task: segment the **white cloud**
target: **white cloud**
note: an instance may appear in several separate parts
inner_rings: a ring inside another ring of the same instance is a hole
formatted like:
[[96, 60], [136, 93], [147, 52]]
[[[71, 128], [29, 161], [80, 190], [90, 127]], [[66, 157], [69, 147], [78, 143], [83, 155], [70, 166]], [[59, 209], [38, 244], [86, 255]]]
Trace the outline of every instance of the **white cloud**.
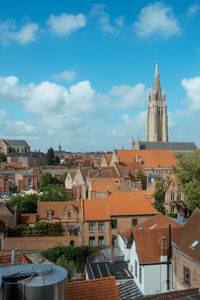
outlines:
[[38, 24], [29, 22], [19, 29], [18, 30], [16, 26], [14, 20], [8, 20], [0, 24], [0, 38], [2, 41], [4, 45], [5, 45], [11, 42], [12, 41], [17, 41], [19, 44], [24, 45], [30, 42], [32, 42], [36, 40], [36, 34], [39, 28]]
[[117, 26], [121, 28], [124, 27], [124, 16], [122, 16], [120, 17], [115, 19], [114, 21], [116, 25]]
[[146, 128], [147, 116], [147, 111], [145, 110], [146, 111], [142, 111], [135, 116], [136, 117], [131, 118], [130, 119], [128, 115], [123, 115], [122, 118], [127, 128], [128, 128], [134, 131], [135, 134], [139, 132], [140, 132]]
[[177, 19], [174, 17], [173, 12], [171, 7], [166, 5], [164, 2], [156, 2], [153, 4], [151, 3], [142, 9], [139, 14], [138, 18], [138, 22], [134, 22], [134, 26], [138, 35], [139, 36], [144, 38], [152, 36], [160, 36], [165, 38], [169, 38], [170, 36], [175, 35], [180, 33], [180, 28]]
[[189, 104], [189, 109], [193, 111], [195, 111], [200, 110], [200, 77], [196, 77], [194, 78], [186, 79], [182, 79], [181, 83], [185, 90], [187, 95], [186, 102], [190, 103]]
[[60, 73], [57, 75], [53, 75], [53, 78], [58, 81], [71, 81], [75, 78], [76, 74], [75, 71], [71, 70], [73, 71], [64, 70], [66, 71]]
[[61, 36], [68, 35], [77, 30], [81, 28], [86, 26], [87, 21], [86, 17], [82, 14], [75, 15], [63, 13], [61, 15], [57, 16], [56, 16], [52, 14], [49, 18], [47, 22], [47, 24], [52, 32]]
[[190, 15], [190, 16], [195, 14], [200, 10], [200, 6], [196, 4], [192, 5], [191, 4], [188, 8], [188, 13], [187, 11], [188, 15]]
[[120, 109], [133, 109], [141, 107], [146, 103], [147, 99], [147, 92], [146, 92], [144, 84], [140, 83], [132, 87], [127, 85], [115, 86], [111, 89], [110, 93], [109, 93], [113, 101], [112, 104], [115, 108]]
[[108, 13], [107, 14], [105, 10], [106, 6], [103, 4], [95, 4], [90, 12], [90, 16], [94, 17], [98, 15], [99, 19], [98, 21], [100, 25], [101, 30], [104, 32], [106, 32], [114, 34], [118, 34], [119, 32], [119, 28], [116, 27], [123, 27], [124, 18], [123, 16], [115, 19], [115, 24], [118, 26], [115, 26], [111, 25], [110, 21], [110, 17]]
[[4, 119], [3, 118], [5, 115], [5, 110], [0, 110], [0, 119]]

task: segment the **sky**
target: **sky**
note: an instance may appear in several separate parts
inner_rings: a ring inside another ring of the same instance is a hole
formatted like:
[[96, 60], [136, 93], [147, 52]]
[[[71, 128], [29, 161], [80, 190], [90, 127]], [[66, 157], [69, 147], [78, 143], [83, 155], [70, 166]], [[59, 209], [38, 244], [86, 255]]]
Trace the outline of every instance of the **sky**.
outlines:
[[153, 87], [155, 64], [158, 61], [162, 92], [165, 88], [168, 111], [169, 141], [182, 141], [195, 142], [199, 148], [200, 113], [200, 1], [175, 0], [171, 1], [158, 1], [108, 0], [101, 2], [90, 0], [47, 1], [31, 0], [9, 1], [0, 1], [0, 137], [6, 139], [25, 139], [33, 150], [47, 151], [50, 146], [57, 150], [59, 143], [65, 151], [111, 151], [115, 149], [129, 149], [131, 138], [146, 140], [146, 123], [149, 89]]

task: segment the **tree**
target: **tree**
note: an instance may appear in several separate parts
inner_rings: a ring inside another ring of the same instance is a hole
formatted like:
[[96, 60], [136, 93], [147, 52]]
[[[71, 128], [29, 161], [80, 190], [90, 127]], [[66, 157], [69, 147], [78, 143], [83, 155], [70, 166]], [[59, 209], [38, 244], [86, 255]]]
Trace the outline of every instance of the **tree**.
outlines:
[[177, 165], [173, 167], [173, 173], [174, 173], [179, 184], [181, 184], [183, 193], [184, 193], [187, 206], [188, 206], [189, 210], [193, 211], [196, 208], [200, 208], [200, 149], [198, 149], [193, 151], [190, 155], [184, 155], [180, 153], [176, 155], [177, 161]]
[[40, 201], [43, 202], [47, 202], [51, 201], [53, 202], [58, 201], [56, 202], [64, 201], [68, 201], [72, 199], [72, 196], [69, 194], [64, 186], [57, 184], [50, 184], [48, 185], [42, 189], [43, 193], [40, 197]]
[[44, 172], [40, 178], [39, 185], [39, 186], [41, 190], [47, 187], [48, 185], [53, 184], [53, 178], [50, 172]]
[[166, 187], [167, 187], [165, 179], [160, 179], [162, 180], [156, 180], [154, 195], [153, 196], [155, 200], [155, 208], [160, 212], [163, 214], [165, 214], [165, 210], [164, 205], [165, 197]]
[[37, 211], [38, 196], [34, 194], [30, 195], [26, 195], [22, 196], [20, 195], [12, 196], [9, 201], [9, 204], [13, 207], [17, 206], [17, 208], [18, 212], [23, 213], [36, 213]]
[[0, 163], [5, 162], [7, 162], [7, 157], [4, 153], [0, 153]]
[[146, 188], [146, 179], [140, 171], [136, 174], [136, 175], [134, 179], [136, 182], [141, 181], [142, 185], [142, 190], [145, 190]]
[[55, 163], [56, 165], [60, 164], [60, 159], [57, 154], [55, 157]]
[[56, 262], [56, 265], [60, 266], [64, 268], [68, 271], [68, 279], [71, 280], [72, 274], [72, 270], [71, 272], [73, 265], [74, 267], [74, 262], [70, 260], [67, 260], [65, 256], [63, 255], [59, 257]]
[[46, 161], [47, 165], [54, 165], [54, 152], [53, 148], [49, 148], [47, 152]]

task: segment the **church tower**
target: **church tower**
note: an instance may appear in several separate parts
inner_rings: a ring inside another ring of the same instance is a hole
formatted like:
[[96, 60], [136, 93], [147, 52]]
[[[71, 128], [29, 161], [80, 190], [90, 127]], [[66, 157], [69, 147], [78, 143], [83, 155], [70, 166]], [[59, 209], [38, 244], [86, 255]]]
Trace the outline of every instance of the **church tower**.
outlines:
[[148, 96], [149, 101], [148, 108], [147, 123], [147, 127], [146, 138], [147, 142], [158, 142], [156, 141], [167, 142], [168, 140], [168, 122], [167, 111], [166, 98], [165, 91], [163, 91], [163, 95], [162, 97], [160, 82], [160, 75], [158, 69], [158, 62], [156, 62], [156, 65], [154, 77], [154, 81], [153, 92], [151, 96], [151, 89], [149, 92], [149, 98]]

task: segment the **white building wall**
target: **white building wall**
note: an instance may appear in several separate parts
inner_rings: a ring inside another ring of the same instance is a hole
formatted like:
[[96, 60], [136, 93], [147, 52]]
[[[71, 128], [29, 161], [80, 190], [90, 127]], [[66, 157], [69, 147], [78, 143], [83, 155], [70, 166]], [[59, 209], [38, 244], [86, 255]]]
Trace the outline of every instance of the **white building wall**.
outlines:
[[124, 256], [124, 260], [128, 262], [130, 259], [130, 249], [125, 248], [127, 247], [127, 246], [125, 242], [119, 233], [118, 238], [118, 246], [122, 252]]
[[[165, 292], [167, 291], [167, 264], [160, 264], [142, 265], [140, 269], [139, 262], [139, 261], [136, 249], [135, 241], [134, 240], [131, 248], [130, 251], [130, 258], [129, 269], [132, 274], [133, 274], [135, 283], [144, 295], [148, 295]], [[135, 260], [137, 263], [137, 277], [136, 275], [135, 264]], [[142, 272], [141, 277], [141, 283], [140, 281], [140, 277], [139, 275], [140, 271]], [[170, 275], [171, 273], [171, 265], [170, 267]], [[171, 283], [172, 282], [171, 277], [170, 282]]]

